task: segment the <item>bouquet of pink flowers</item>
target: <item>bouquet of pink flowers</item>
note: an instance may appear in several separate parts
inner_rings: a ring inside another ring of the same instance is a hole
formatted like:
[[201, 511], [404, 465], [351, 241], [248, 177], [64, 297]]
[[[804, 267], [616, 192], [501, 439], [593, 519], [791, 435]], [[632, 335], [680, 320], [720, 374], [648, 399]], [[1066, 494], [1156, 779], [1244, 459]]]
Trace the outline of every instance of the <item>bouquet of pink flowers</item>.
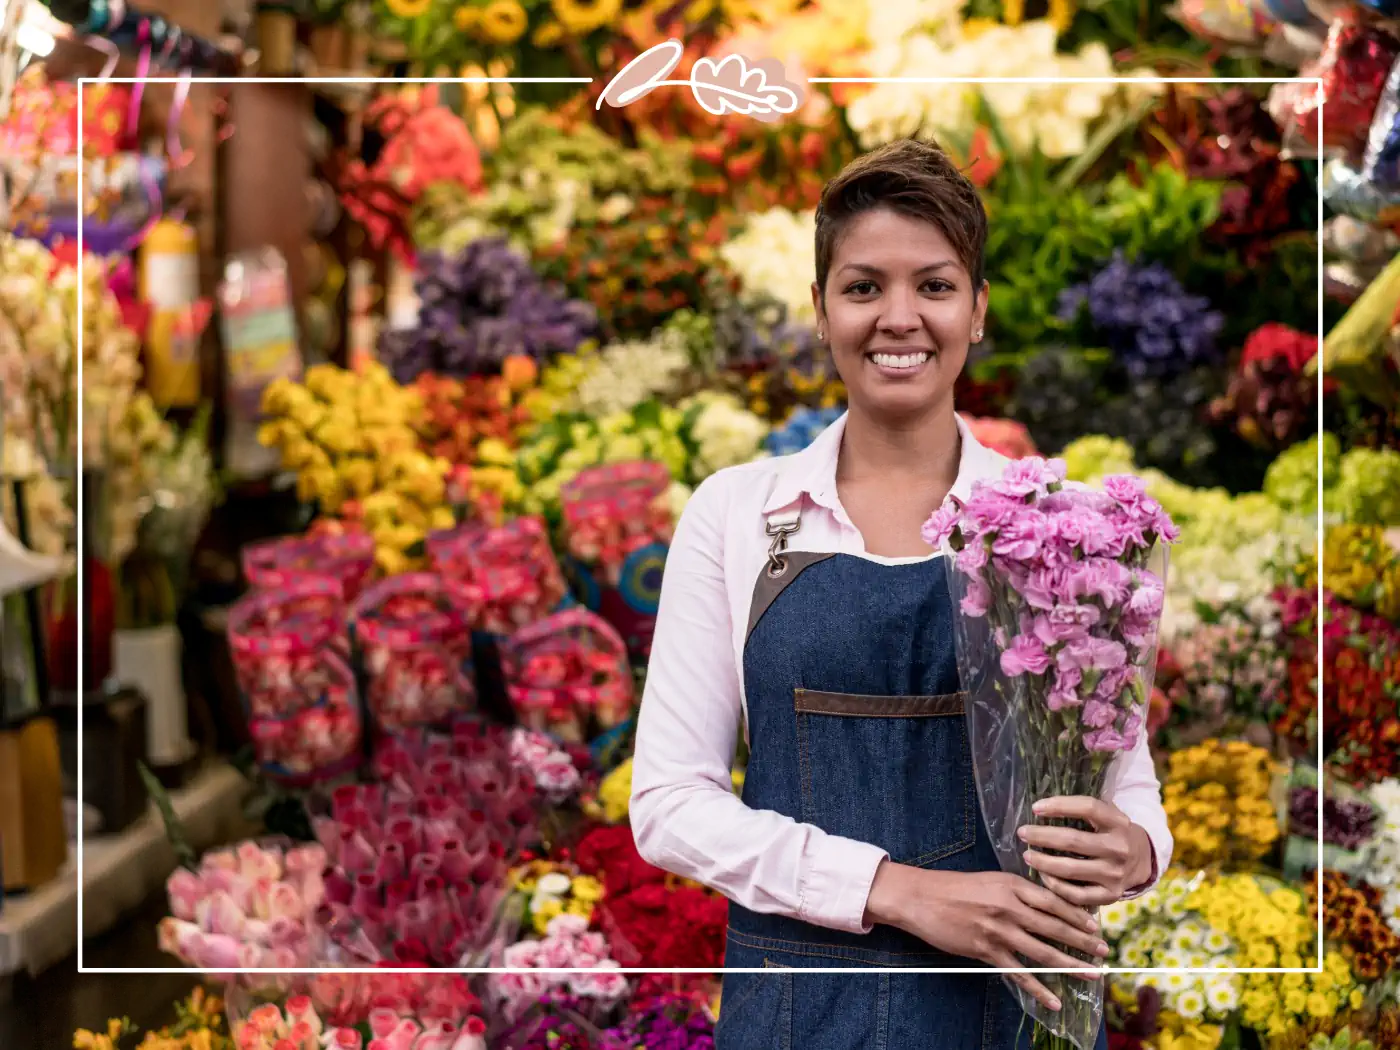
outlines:
[[314, 914], [324, 900], [323, 871], [327, 856], [320, 846], [281, 847], [246, 841], [235, 847], [206, 853], [197, 870], [179, 868], [166, 883], [172, 914], [159, 922], [158, 933], [161, 950], [199, 969], [218, 971], [229, 967], [281, 969], [316, 965]]
[[[952, 556], [948, 579], [954, 602], [954, 632], [961, 681], [967, 695], [967, 724], [983, 816], [1003, 869], [1037, 879], [1024, 863], [1016, 829], [1033, 821], [1032, 804], [1052, 796], [1101, 796], [1112, 759], [1136, 746], [1142, 734], [1156, 660], [1156, 644], [1164, 597], [1165, 547], [1177, 538], [1178, 529], [1136, 476], [1105, 477], [1102, 491], [1065, 484], [1065, 461], [1032, 457], [1011, 462], [997, 482], [978, 482], [965, 505], [952, 498], [925, 524], [924, 539]], [[1045, 979], [1065, 1008], [1053, 1016], [1008, 981], [1026, 1011], [1037, 1021], [1037, 1043], [1091, 1049], [1102, 1017], [1102, 990], [1066, 975]]]
[[333, 866], [324, 879], [326, 903], [322, 918], [336, 944], [353, 959], [456, 967], [467, 953], [482, 950], [495, 932], [498, 907], [505, 897], [508, 870], [518, 851], [537, 836], [538, 799], [533, 778], [512, 764], [505, 733], [462, 721], [449, 735], [394, 738], [381, 747], [374, 759], [375, 783], [337, 787], [332, 796], [330, 815], [312, 818], [314, 829]]
[[314, 995], [303, 994], [289, 997], [284, 1004], [267, 1003], [251, 1008], [246, 1017], [232, 1021], [231, 1032], [236, 1050], [486, 1050], [485, 1022], [474, 1013], [458, 1017], [438, 1011], [431, 1015], [418, 1014], [405, 1002], [369, 1007], [362, 1022], [336, 1024], [320, 1009]]
[[628, 995], [629, 985], [625, 975], [619, 973], [620, 963], [610, 957], [609, 948], [603, 934], [588, 930], [589, 920], [582, 916], [565, 913], [550, 919], [544, 940], [520, 941], [506, 948], [501, 966], [526, 970], [553, 970], [570, 969], [584, 971], [579, 973], [519, 972], [491, 975], [490, 995], [508, 1022], [513, 1022], [543, 996], [562, 993], [574, 998], [588, 1000], [602, 1012], [622, 1002]]

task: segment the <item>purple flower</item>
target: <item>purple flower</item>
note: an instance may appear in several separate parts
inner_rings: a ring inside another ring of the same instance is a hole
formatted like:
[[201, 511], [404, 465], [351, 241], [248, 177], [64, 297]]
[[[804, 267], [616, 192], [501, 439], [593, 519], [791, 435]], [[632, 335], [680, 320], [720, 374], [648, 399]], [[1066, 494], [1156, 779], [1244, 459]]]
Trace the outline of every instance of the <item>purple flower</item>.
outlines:
[[1057, 603], [1057, 598], [1063, 589], [1061, 576], [1056, 570], [1047, 568], [1038, 568], [1031, 571], [1022, 582], [1015, 583], [1017, 591], [1026, 602], [1034, 608], [1048, 610], [1054, 608]]
[[1119, 713], [1117, 707], [1108, 701], [1096, 698], [1091, 698], [1084, 705], [1081, 715], [1081, 720], [1084, 725], [1092, 729], [1100, 729], [1112, 726], [1116, 721]]
[[962, 513], [952, 500], [947, 500], [939, 509], [934, 512], [922, 528], [921, 535], [925, 542], [936, 548], [940, 547], [947, 541], [958, 524]]
[[1068, 643], [1057, 653], [1056, 664], [1060, 669], [1075, 668], [1082, 670], [1108, 670], [1123, 666], [1126, 661], [1126, 651], [1121, 643], [1108, 639], [1091, 636], [1084, 636]]
[[1124, 750], [1131, 750], [1136, 747], [1143, 725], [1143, 716], [1140, 711], [1134, 710], [1129, 712], [1124, 721], [1122, 729], [1122, 734], [1124, 741]]
[[1027, 509], [1020, 517], [1010, 521], [1000, 529], [992, 545], [992, 553], [1003, 558], [1024, 561], [1032, 559], [1038, 554], [1047, 535], [1047, 521], [1045, 515], [1037, 511]]
[[1068, 707], [1078, 706], [1082, 701], [1075, 685], [1066, 684], [1065, 678], [1057, 673], [1055, 684], [1046, 697], [1046, 705], [1052, 711], [1058, 711]]
[[1108, 558], [1091, 557], [1077, 564], [1070, 572], [1066, 588], [1070, 598], [1097, 597], [1107, 608], [1121, 605], [1126, 599], [1132, 572], [1120, 563]]
[[1089, 628], [1099, 620], [1099, 610], [1091, 606], [1075, 605], [1058, 605], [1036, 616], [1033, 628], [1034, 636], [1048, 647], [1086, 635]]
[[974, 579], [969, 583], [967, 592], [961, 601], [960, 606], [963, 613], [968, 616], [978, 618], [985, 616], [991, 604], [991, 592], [985, 583], [979, 579]]
[[1041, 643], [1029, 634], [1020, 634], [1013, 639], [1011, 646], [1001, 653], [1000, 664], [1002, 672], [1009, 677], [1014, 677], [1024, 673], [1043, 674], [1051, 665], [1051, 660]]
[[1026, 506], [1023, 502], [1005, 498], [995, 493], [985, 492], [973, 498], [967, 505], [963, 513], [965, 524], [975, 533], [997, 532], [1025, 512]]
[[1140, 570], [1136, 575], [1136, 586], [1129, 599], [1127, 607], [1130, 612], [1144, 617], [1155, 618], [1162, 612], [1164, 591], [1161, 579], [1156, 574], [1146, 570]]
[[1086, 734], [1084, 738], [1084, 745], [1087, 750], [1097, 752], [1115, 752], [1129, 750], [1129, 745], [1125, 737], [1112, 727], [1105, 727]]

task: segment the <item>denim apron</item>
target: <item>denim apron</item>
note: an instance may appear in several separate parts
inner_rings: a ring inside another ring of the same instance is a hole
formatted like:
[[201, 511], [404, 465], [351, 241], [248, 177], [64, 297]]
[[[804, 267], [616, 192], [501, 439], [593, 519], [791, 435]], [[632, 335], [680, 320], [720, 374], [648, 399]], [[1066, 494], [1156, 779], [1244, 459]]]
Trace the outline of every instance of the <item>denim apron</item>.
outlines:
[[[898, 863], [961, 873], [1001, 870], [979, 810], [955, 653], [952, 614], [942, 556], [904, 564], [883, 564], [852, 555], [786, 551], [786, 538], [801, 525], [798, 511], [769, 514], [770, 556], [756, 583], [743, 659], [750, 753], [742, 797], [750, 808], [773, 810], [836, 835], [876, 844]], [[870, 975], [812, 974], [725, 974], [715, 1042], [717, 1050], [888, 1050], [915, 1046], [951, 1050], [1009, 1050], [1029, 1046], [1032, 1025], [998, 974], [893, 974], [887, 969]], [[981, 963], [951, 956], [900, 930], [882, 925], [863, 935], [822, 928], [793, 918], [751, 911], [730, 902], [725, 966], [792, 971], [812, 967], [981, 967]], [[1106, 1050], [1106, 1032], [1099, 1031], [1098, 1048]]]

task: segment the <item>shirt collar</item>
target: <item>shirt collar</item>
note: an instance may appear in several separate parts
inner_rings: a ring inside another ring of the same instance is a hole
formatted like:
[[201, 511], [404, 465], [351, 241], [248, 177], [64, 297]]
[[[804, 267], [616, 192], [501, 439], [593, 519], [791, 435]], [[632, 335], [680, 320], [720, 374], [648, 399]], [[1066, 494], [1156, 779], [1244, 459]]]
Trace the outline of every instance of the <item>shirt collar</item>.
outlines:
[[[835, 512], [839, 503], [836, 491], [836, 468], [848, 413], [843, 413], [806, 448], [788, 457], [778, 474], [778, 480], [762, 511], [768, 514], [791, 506], [805, 496], [816, 504]], [[1006, 459], [980, 443], [960, 415], [954, 414], [961, 441], [961, 451], [958, 473], [950, 494], [964, 501], [970, 497], [972, 485], [981, 478], [999, 475]]]

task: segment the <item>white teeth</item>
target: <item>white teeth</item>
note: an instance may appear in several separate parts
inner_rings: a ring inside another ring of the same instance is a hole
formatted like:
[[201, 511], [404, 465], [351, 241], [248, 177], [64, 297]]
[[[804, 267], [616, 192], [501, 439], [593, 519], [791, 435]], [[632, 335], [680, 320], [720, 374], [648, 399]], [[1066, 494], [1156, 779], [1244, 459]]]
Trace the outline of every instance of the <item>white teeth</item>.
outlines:
[[889, 354], [879, 353], [871, 355], [872, 359], [879, 365], [896, 368], [914, 368], [926, 362], [930, 356], [928, 352], [920, 352], [912, 354]]

